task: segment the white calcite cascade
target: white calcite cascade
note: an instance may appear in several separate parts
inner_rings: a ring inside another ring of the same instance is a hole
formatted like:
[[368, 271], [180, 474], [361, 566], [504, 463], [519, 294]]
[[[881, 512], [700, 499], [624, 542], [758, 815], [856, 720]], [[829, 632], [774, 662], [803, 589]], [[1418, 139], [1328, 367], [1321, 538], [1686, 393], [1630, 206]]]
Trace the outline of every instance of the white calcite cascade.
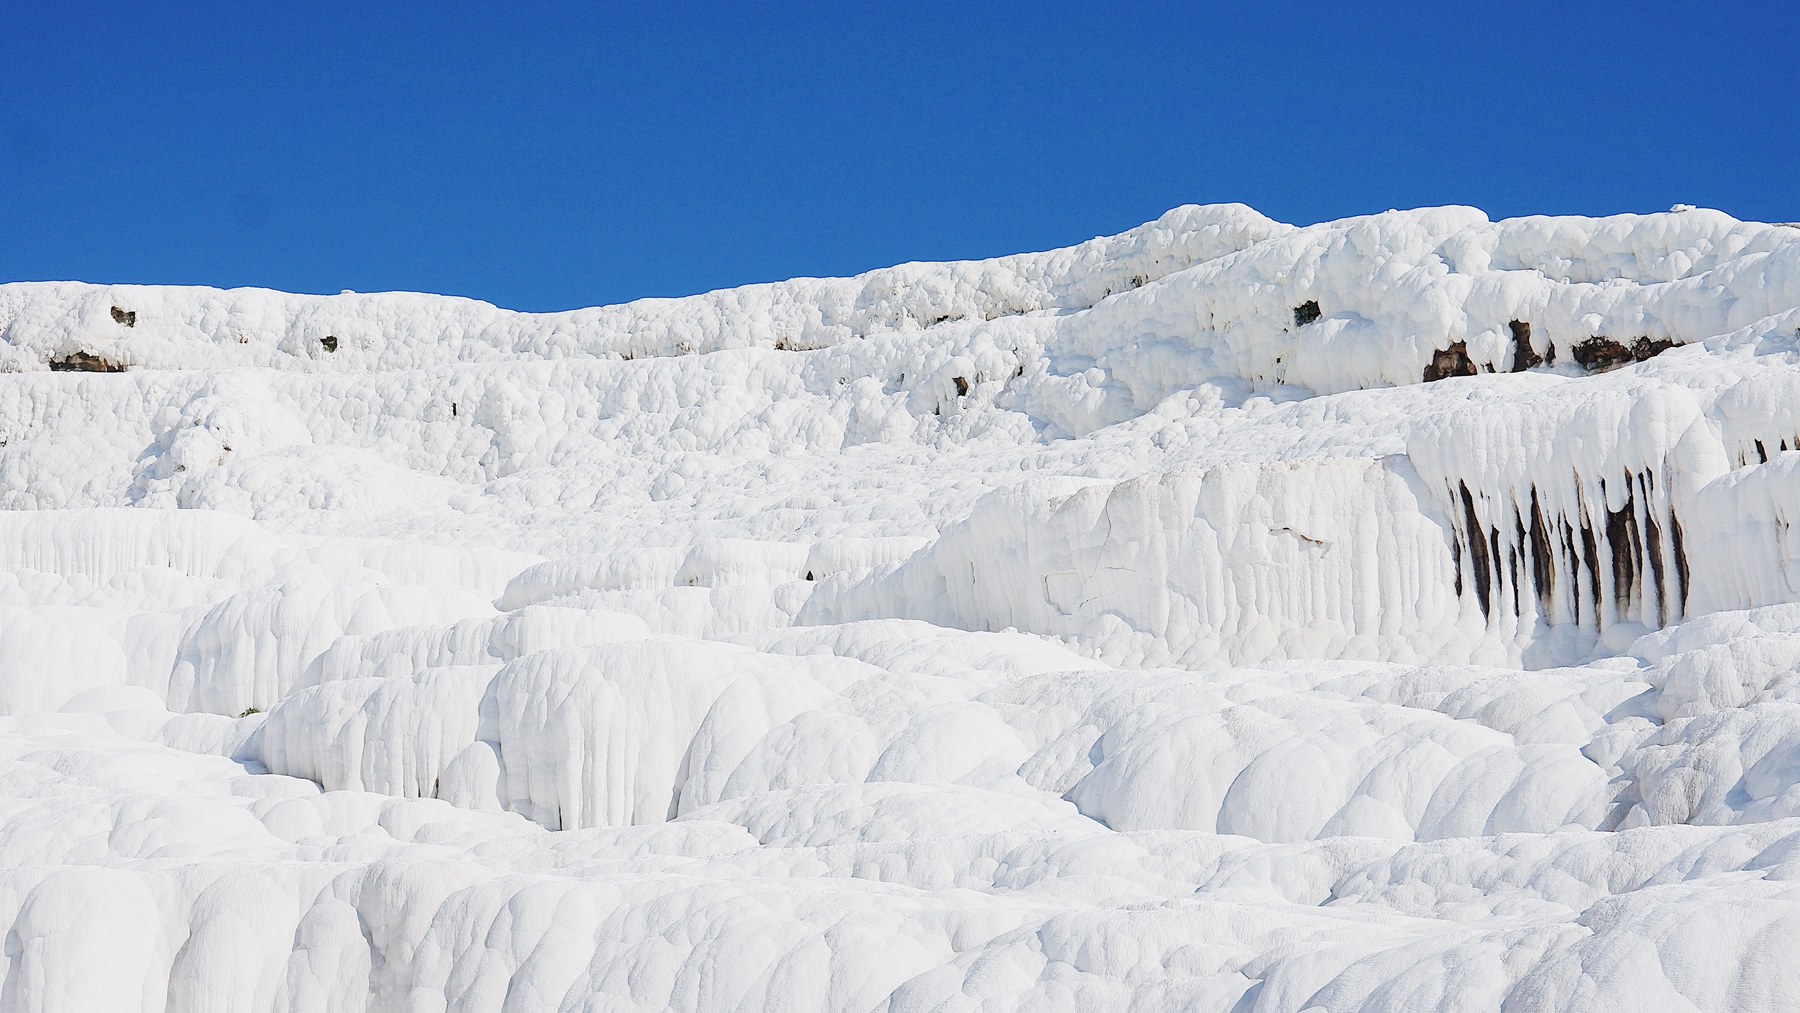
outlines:
[[504, 1013], [533, 1010], [1075, 1011], [1752, 1010], [1783, 1008], [1800, 989], [1800, 641], [1800, 227], [1740, 222], [1715, 211], [1491, 222], [1475, 208], [1422, 208], [1297, 228], [1220, 204], [1179, 208], [1135, 230], [1060, 250], [534, 315], [441, 296], [26, 283], [0, 286], [0, 1010], [101, 1012]]

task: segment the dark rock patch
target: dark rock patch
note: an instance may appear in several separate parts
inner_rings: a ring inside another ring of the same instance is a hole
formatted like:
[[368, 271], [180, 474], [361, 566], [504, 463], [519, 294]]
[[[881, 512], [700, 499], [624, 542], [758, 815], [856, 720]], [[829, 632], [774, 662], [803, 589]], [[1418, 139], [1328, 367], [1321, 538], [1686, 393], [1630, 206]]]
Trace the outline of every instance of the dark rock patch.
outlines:
[[1527, 322], [1514, 320], [1509, 323], [1514, 347], [1513, 372], [1520, 372], [1544, 363], [1544, 357], [1535, 352], [1530, 341], [1531, 325]]
[[1491, 562], [1489, 541], [1482, 536], [1482, 527], [1471, 494], [1465, 483], [1459, 483], [1460, 493], [1471, 552], [1471, 567], [1479, 605], [1485, 617], [1491, 615], [1491, 603], [1493, 572]]
[[321, 347], [328, 353], [334, 353], [338, 347], [338, 338], [333, 335], [328, 335], [321, 340]]
[[1293, 309], [1294, 322], [1296, 327], [1305, 326], [1321, 318], [1322, 312], [1320, 305], [1316, 300], [1308, 300]]
[[73, 371], [113, 373], [126, 371], [127, 367], [83, 351], [76, 351], [61, 359], [48, 361], [49, 368], [53, 371]]
[[1426, 366], [1422, 378], [1423, 382], [1431, 382], [1453, 376], [1473, 376], [1478, 372], [1466, 353], [1466, 343], [1458, 341], [1446, 348], [1435, 352], [1431, 363]]
[[1594, 337], [1572, 348], [1572, 355], [1577, 362], [1589, 371], [1604, 371], [1633, 362], [1645, 361], [1674, 346], [1674, 342], [1666, 339], [1653, 340], [1646, 337], [1639, 337], [1628, 346], [1616, 340], [1600, 337]]
[[137, 315], [135, 311], [129, 311], [114, 305], [111, 309], [111, 317], [118, 323], [128, 327], [134, 327]]
[[1578, 364], [1590, 371], [1608, 370], [1632, 362], [1632, 352], [1619, 342], [1607, 338], [1595, 337], [1575, 346], [1572, 350], [1573, 357]]
[[953, 381], [955, 385], [958, 396], [966, 396], [970, 388], [969, 381], [963, 377], [954, 377]]

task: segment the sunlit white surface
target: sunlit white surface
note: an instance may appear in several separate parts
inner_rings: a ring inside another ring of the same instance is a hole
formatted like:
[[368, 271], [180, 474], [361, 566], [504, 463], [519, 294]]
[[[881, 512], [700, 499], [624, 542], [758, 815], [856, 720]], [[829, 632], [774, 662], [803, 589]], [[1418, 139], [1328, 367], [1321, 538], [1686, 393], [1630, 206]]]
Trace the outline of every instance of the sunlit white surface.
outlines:
[[449, 297], [18, 283], [0, 291], [0, 880], [5, 1009], [210, 1011], [1778, 1009], [1800, 985], [1800, 624], [1800, 229], [1738, 222], [1718, 212], [1490, 221], [1473, 208], [1424, 209], [1296, 228], [1232, 205], [1181, 208], [1128, 233], [1057, 251], [531, 316]]

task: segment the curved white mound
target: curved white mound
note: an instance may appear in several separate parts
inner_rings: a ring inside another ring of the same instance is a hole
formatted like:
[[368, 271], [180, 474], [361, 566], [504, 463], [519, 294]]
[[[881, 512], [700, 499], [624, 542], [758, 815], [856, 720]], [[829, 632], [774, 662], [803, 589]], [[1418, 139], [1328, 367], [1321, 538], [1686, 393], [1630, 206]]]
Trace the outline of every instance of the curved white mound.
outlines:
[[1800, 571], [1800, 231], [1707, 212], [1490, 221], [1472, 208], [1423, 209], [1295, 228], [1229, 205], [1181, 208], [1133, 231], [1063, 250], [532, 316], [455, 298], [39, 283], [0, 285], [0, 837], [1, 1007], [79, 1011], [948, 1010], [1765, 1009], [1786, 1003], [1800, 923]]

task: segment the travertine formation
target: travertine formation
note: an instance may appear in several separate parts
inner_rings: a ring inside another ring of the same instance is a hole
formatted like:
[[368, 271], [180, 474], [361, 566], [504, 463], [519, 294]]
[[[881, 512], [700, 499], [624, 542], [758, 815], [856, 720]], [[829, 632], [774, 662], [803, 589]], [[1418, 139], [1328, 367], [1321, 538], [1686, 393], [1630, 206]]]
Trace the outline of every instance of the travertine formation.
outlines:
[[456, 298], [23, 283], [0, 287], [0, 924], [7, 926], [0, 1007], [49, 1011], [1002, 1010], [1764, 1009], [1800, 993], [1800, 726], [1800, 271], [1800, 228], [1738, 222], [1718, 212], [1490, 221], [1473, 208], [1422, 209], [1295, 228], [1236, 206], [1183, 207], [1131, 232], [1048, 253], [886, 270], [539, 316]]

